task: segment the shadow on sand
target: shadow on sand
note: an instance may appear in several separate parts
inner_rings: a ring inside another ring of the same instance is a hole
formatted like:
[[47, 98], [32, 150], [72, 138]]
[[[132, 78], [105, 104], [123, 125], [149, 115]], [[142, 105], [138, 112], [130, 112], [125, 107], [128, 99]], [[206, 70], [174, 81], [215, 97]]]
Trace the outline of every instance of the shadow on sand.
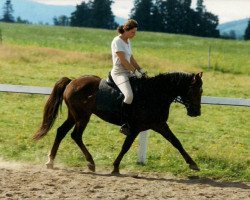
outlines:
[[108, 173], [88, 172], [77, 169], [64, 169], [62, 170], [68, 173], [76, 173], [97, 176], [108, 177], [129, 178], [139, 179], [149, 181], [158, 181], [169, 182], [186, 184], [190, 185], [195, 184], [204, 185], [208, 185], [213, 187], [226, 188], [231, 188], [250, 189], [250, 183], [238, 182], [223, 181], [210, 179], [211, 178], [201, 178], [198, 176], [189, 176], [185, 179], [186, 178], [180, 178], [170, 177], [172, 178], [164, 177], [160, 177], [163, 175], [151, 174], [146, 174], [148, 173], [142, 174], [114, 174]]

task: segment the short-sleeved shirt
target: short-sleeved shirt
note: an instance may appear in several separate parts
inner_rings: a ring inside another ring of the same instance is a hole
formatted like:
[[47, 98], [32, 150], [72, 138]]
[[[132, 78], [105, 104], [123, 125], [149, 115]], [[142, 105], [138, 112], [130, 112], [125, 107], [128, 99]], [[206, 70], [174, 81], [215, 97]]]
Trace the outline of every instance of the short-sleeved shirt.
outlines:
[[119, 58], [116, 53], [118, 52], [122, 52], [125, 54], [125, 58], [130, 64], [130, 59], [132, 54], [132, 50], [130, 41], [128, 39], [128, 43], [121, 39], [119, 35], [115, 37], [112, 42], [111, 45], [112, 54], [113, 68], [112, 67], [113, 74], [119, 74], [123, 73], [130, 74], [130, 72], [122, 66], [121, 62]]

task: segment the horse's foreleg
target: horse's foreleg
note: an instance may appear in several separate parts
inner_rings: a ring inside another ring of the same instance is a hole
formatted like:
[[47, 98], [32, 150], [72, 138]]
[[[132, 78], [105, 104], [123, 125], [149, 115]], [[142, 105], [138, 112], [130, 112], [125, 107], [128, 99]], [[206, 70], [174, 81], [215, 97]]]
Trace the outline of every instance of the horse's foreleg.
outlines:
[[130, 148], [138, 134], [139, 133], [133, 133], [127, 136], [123, 144], [121, 151], [116, 159], [113, 164], [114, 168], [112, 172], [112, 174], [119, 174], [119, 166], [121, 161], [123, 157], [127, 152]]
[[86, 127], [90, 117], [86, 117], [86, 119], [84, 119], [81, 121], [76, 123], [75, 129], [73, 131], [71, 135], [72, 139], [74, 140], [81, 150], [85, 156], [85, 157], [88, 162], [87, 167], [88, 165], [89, 170], [93, 171], [94, 173], [95, 169], [95, 164], [91, 154], [90, 153], [84, 144], [82, 140], [82, 136], [83, 132]]
[[190, 156], [185, 150], [182, 145], [181, 143], [176, 137], [170, 129], [167, 124], [157, 125], [153, 130], [154, 130], [159, 133], [166, 139], [176, 148], [177, 148], [185, 160], [187, 164], [189, 164], [190, 169], [197, 170], [199, 170], [199, 167], [197, 165]]
[[58, 149], [61, 142], [69, 130], [73, 127], [74, 123], [74, 121], [72, 119], [68, 118], [57, 130], [57, 132], [55, 140], [51, 150], [48, 156], [48, 160], [46, 164], [47, 168], [48, 168], [52, 169], [54, 164], [54, 160]]

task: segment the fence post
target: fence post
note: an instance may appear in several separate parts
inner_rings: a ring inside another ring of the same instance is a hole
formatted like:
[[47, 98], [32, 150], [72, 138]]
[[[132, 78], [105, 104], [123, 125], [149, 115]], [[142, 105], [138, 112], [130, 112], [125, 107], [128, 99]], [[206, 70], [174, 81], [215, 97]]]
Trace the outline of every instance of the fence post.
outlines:
[[139, 137], [139, 144], [138, 148], [137, 163], [140, 164], [145, 164], [146, 158], [147, 148], [148, 132], [149, 131], [142, 131], [144, 132], [140, 132]]
[[211, 46], [209, 46], [208, 53], [208, 69], [210, 69], [211, 65], [210, 59], [211, 57]]
[[2, 44], [2, 30], [0, 28], [0, 44]]

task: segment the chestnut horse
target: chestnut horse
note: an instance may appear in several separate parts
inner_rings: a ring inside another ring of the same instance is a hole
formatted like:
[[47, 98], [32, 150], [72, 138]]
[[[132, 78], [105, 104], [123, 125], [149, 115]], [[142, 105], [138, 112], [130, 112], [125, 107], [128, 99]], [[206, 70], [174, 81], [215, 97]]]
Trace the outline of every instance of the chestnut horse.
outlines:
[[[186, 107], [188, 115], [192, 117], [199, 116], [201, 113], [202, 78], [202, 72], [197, 74], [193, 74], [178, 72], [160, 74], [154, 77], [149, 77], [138, 80], [140, 86], [138, 90], [139, 98], [135, 98], [132, 104], [132, 112], [130, 118], [131, 134], [126, 137], [124, 143], [120, 152], [113, 164], [113, 169], [112, 173], [119, 173], [119, 166], [123, 157], [130, 148], [133, 142], [140, 132], [150, 129], [160, 134], [172, 144], [181, 154], [191, 169], [195, 170], [199, 170], [197, 165], [185, 150], [180, 142], [172, 132], [167, 123], [170, 105], [173, 101], [178, 101]], [[100, 77], [90, 75], [71, 80], [66, 77], [61, 78], [55, 85], [44, 108], [43, 119], [42, 123], [39, 129], [33, 137], [34, 140], [38, 140], [47, 134], [53, 125], [58, 113], [59, 108], [64, 100], [68, 109], [68, 116], [62, 125], [58, 128], [54, 143], [49, 155], [49, 159], [46, 164], [48, 168], [53, 168], [53, 162], [60, 144], [62, 140], [71, 128], [74, 126], [71, 136], [85, 156], [88, 163], [88, 167], [91, 171], [95, 171], [95, 163], [90, 153], [82, 141], [82, 134], [88, 123], [92, 114], [96, 115], [102, 119], [112, 124], [121, 125], [121, 116], [120, 112], [115, 113], [98, 109], [97, 102], [97, 98], [101, 81]], [[116, 101], [116, 99], [112, 99], [109, 101]]]

